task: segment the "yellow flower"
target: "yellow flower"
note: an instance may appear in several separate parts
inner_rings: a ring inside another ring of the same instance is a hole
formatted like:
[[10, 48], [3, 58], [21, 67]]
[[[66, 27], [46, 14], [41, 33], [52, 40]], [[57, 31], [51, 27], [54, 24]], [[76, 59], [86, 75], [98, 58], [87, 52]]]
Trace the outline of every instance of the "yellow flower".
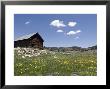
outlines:
[[18, 66], [22, 66], [22, 63], [19, 63]]
[[37, 66], [34, 67], [37, 68]]
[[68, 64], [68, 61], [64, 61], [64, 64]]

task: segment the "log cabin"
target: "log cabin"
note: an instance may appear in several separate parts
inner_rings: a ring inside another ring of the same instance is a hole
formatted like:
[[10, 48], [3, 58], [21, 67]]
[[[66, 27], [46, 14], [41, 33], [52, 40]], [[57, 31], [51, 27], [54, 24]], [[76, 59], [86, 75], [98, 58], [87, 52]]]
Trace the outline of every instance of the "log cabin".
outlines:
[[38, 32], [36, 33], [34, 33], [27, 35], [21, 37], [16, 39], [14, 42], [14, 47], [26, 47], [26, 48], [30, 47], [34, 48], [43, 49], [43, 44], [44, 40], [42, 38], [39, 34]]

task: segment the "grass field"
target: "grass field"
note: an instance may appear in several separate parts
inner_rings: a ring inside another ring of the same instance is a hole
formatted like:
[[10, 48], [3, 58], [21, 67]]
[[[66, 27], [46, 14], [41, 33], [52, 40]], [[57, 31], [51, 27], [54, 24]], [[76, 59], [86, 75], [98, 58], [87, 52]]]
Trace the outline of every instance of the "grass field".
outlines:
[[32, 57], [26, 56], [24, 57], [25, 54], [18, 55], [20, 54], [17, 53], [19, 52], [15, 50], [14, 59], [14, 75], [17, 76], [96, 76], [97, 74], [97, 53], [95, 52], [89, 51], [79, 52], [81, 51], [64, 52], [49, 52], [49, 51], [46, 53], [41, 54], [37, 56], [30, 56]]

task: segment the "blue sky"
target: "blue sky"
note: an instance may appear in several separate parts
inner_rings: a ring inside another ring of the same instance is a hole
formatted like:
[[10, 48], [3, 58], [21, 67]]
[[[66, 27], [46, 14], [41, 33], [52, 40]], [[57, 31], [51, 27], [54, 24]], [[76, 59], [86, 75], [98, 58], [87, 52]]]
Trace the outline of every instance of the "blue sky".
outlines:
[[95, 14], [15, 14], [14, 17], [14, 39], [17, 39], [19, 37], [33, 33], [34, 33], [38, 32], [42, 37], [44, 40], [44, 46], [49, 47], [65, 47], [78, 46], [86, 48], [87, 47], [92, 46], [97, 44], [97, 15]]

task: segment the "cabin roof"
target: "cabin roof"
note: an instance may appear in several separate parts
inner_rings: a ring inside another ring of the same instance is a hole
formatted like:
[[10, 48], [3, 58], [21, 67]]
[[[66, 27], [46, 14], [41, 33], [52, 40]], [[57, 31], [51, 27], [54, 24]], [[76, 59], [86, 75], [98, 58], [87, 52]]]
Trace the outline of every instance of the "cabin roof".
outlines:
[[36, 34], [42, 41], [44, 41], [41, 36], [40, 36], [38, 32], [37, 33], [33, 33], [19, 37], [20, 38], [15, 39], [15, 41], [21, 40], [28, 39]]

